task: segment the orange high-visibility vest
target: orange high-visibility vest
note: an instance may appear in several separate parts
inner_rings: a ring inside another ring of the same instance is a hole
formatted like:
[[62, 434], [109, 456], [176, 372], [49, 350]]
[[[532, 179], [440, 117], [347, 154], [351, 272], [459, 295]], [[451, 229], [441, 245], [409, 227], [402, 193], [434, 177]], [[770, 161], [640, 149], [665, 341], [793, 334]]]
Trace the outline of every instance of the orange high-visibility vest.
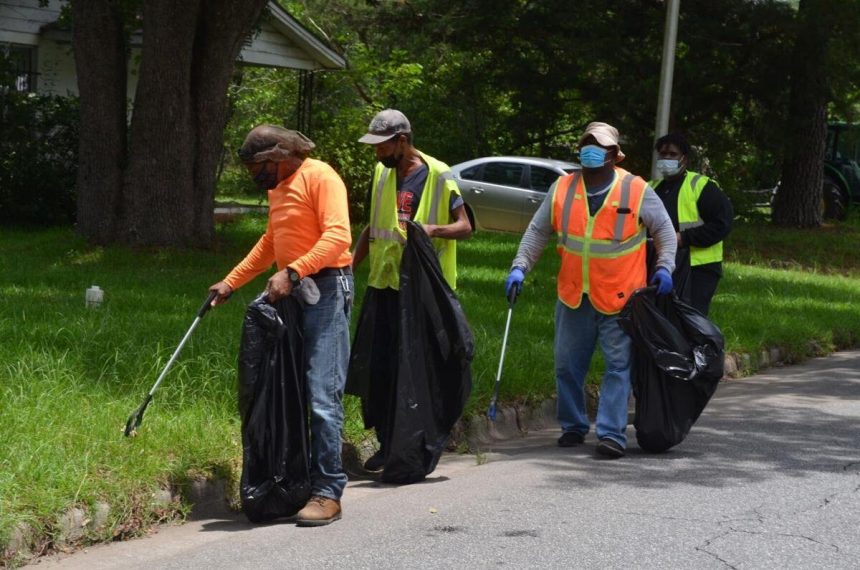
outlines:
[[646, 230], [640, 221], [639, 215], [647, 183], [642, 179], [616, 166], [614, 184], [607, 194], [601, 207], [594, 216], [590, 215], [582, 175], [578, 172], [560, 178], [553, 195], [552, 225], [558, 236], [557, 249], [562, 260], [557, 280], [558, 297], [563, 303], [572, 308], [580, 307], [583, 294], [588, 294], [594, 308], [605, 315], [619, 313], [634, 290], [646, 285]]

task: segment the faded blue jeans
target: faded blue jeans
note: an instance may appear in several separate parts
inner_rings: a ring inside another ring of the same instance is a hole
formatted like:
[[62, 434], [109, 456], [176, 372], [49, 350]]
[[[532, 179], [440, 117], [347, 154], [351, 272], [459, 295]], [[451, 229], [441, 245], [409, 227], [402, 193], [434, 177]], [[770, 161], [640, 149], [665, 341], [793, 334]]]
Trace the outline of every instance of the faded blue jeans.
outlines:
[[342, 403], [350, 349], [349, 326], [354, 288], [353, 276], [330, 275], [323, 277], [315, 277], [314, 280], [320, 292], [320, 301], [315, 305], [304, 305], [303, 327], [305, 358], [305, 375], [307, 380], [311, 437], [311, 455], [310, 459], [312, 494], [340, 500], [348, 478], [343, 470], [341, 459], [341, 436], [344, 414]]
[[586, 410], [585, 379], [597, 341], [600, 343], [606, 366], [600, 389], [600, 395], [595, 429], [598, 439], [610, 438], [626, 448], [626, 431], [628, 411], [628, 401], [631, 389], [632, 340], [620, 327], [617, 315], [604, 315], [593, 308], [587, 295], [583, 295], [580, 308], [572, 309], [558, 300], [555, 317], [555, 366], [558, 401], [558, 418], [563, 432], [575, 432], [584, 436], [589, 430], [589, 421]]

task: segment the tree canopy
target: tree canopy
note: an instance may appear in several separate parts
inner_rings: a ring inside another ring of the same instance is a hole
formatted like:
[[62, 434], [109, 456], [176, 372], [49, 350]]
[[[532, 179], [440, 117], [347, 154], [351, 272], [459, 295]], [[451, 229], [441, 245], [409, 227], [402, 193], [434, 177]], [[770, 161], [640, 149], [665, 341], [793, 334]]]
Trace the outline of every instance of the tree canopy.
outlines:
[[[348, 70], [316, 73], [311, 131], [321, 157], [339, 169], [350, 187], [355, 213], [359, 214], [370, 176], [372, 153], [356, 142], [374, 113], [384, 107], [400, 108], [413, 122], [416, 146], [450, 163], [490, 154], [520, 154], [572, 159], [576, 137], [590, 120], [604, 120], [622, 132], [627, 169], [647, 176], [650, 165], [666, 3], [656, 0], [579, 1], [553, 0], [296, 0], [281, 4], [348, 59]], [[213, 237], [212, 196], [224, 136], [230, 150], [253, 124], [267, 121], [294, 126], [296, 78], [290, 71], [242, 69], [236, 77], [232, 62], [242, 40], [248, 36], [266, 2], [231, 0], [184, 3], [181, 11], [165, 0], [72, 0], [82, 108], [78, 221], [80, 232], [94, 240], [149, 244], [206, 245]], [[805, 0], [795, 3], [772, 0], [711, 0], [681, 3], [670, 128], [685, 133], [695, 149], [694, 168], [715, 177], [743, 211], [744, 190], [782, 184], [773, 219], [788, 225], [815, 225], [821, 220], [798, 215], [810, 209], [818, 179], [803, 174], [820, 168], [823, 125], [829, 116], [852, 120], [860, 89], [860, 0], [844, 0], [837, 9], [824, 0]], [[130, 126], [126, 126], [123, 85], [130, 21], [141, 27], [145, 38], [139, 87]], [[228, 128], [224, 134], [230, 79]]]

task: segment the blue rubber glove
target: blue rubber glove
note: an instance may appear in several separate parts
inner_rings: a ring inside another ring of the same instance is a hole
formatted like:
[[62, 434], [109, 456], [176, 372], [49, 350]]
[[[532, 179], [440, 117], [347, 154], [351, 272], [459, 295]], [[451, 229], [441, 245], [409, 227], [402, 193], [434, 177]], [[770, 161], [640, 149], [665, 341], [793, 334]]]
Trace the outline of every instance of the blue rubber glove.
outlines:
[[521, 291], [525, 276], [525, 275], [522, 269], [515, 267], [511, 271], [505, 282], [505, 291], [506, 297], [510, 298], [512, 288], [515, 287], [517, 296]]
[[673, 288], [673, 283], [671, 275], [666, 268], [660, 267], [654, 272], [649, 284], [657, 286], [657, 295], [666, 295], [672, 292]]

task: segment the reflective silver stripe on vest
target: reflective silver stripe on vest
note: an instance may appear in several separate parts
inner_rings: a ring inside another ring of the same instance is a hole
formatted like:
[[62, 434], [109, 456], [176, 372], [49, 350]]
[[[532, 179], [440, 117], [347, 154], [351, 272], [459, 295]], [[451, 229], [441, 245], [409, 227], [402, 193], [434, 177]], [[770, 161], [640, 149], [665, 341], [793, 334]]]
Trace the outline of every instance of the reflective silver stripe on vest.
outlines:
[[695, 190], [698, 182], [703, 176], [702, 174], [696, 174], [692, 179], [690, 183], [692, 189]]
[[[647, 240], [647, 232], [645, 228], [641, 228], [639, 232], [626, 241], [620, 242], [614, 240], [590, 240], [590, 255], [599, 256], [619, 256], [639, 248]], [[567, 251], [571, 253], [580, 253], [584, 251], [586, 239], [580, 237], [571, 235], [566, 235], [559, 240]]]
[[623, 238], [623, 232], [625, 220], [625, 216], [630, 214], [619, 213], [618, 210], [624, 209], [629, 211], [630, 193], [630, 187], [633, 179], [633, 175], [627, 174], [622, 181], [621, 195], [619, 204], [616, 215], [616, 221], [614, 239], [615, 242], [621, 242]]
[[384, 186], [388, 175], [391, 169], [385, 168], [382, 171], [377, 185], [374, 203], [375, 203], [374, 209], [372, 214], [371, 229], [371, 237], [377, 237], [373, 235], [373, 231], [378, 225], [378, 221]]
[[371, 227], [369, 234], [371, 238], [399, 242], [397, 243], [405, 244], [406, 242], [405, 238], [398, 232], [379, 228]]
[[679, 223], [679, 231], [683, 231], [689, 229], [699, 227], [704, 225], [704, 221], [700, 219], [696, 220], [697, 221], [689, 222]]
[[379, 215], [385, 183], [388, 175], [392, 169], [384, 168], [381, 174], [376, 188], [375, 203], [369, 234], [370, 239], [381, 239], [405, 244], [405, 238], [399, 232], [386, 229], [382, 229], [378, 227]]
[[433, 225], [438, 225], [438, 209], [439, 203], [443, 194], [444, 187], [447, 180], [453, 180], [453, 175], [450, 171], [446, 171], [439, 174], [433, 196], [432, 195], [431, 207], [427, 223]]
[[[567, 230], [574, 197], [579, 181], [580, 176], [579, 173], [574, 173], [572, 177], [571, 181], [567, 189], [567, 193], [565, 197], [565, 201], [563, 205], [561, 229], [559, 233], [558, 242], [562, 247], [569, 248]], [[574, 250], [578, 251], [582, 251], [581, 244]]]
[[[702, 226], [704, 225], [704, 221], [699, 216], [696, 221], [689, 222], [679, 222], [679, 231], [682, 231]], [[701, 174], [697, 174], [691, 178], [689, 182], [691, 190], [695, 193], [698, 182], [703, 178], [706, 178]], [[683, 188], [683, 183], [679, 191], [679, 198], [680, 196], [680, 192]], [[696, 208], [697, 213], [698, 215], [698, 208]]]

